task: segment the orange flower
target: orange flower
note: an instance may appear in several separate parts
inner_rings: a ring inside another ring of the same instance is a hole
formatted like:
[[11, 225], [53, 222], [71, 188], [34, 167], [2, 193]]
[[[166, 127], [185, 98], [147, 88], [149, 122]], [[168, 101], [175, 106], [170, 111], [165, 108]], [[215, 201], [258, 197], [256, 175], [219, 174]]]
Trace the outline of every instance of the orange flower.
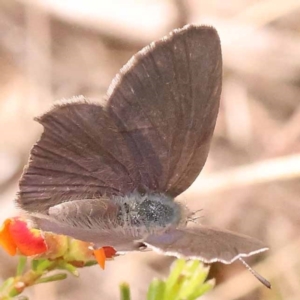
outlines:
[[94, 250], [94, 254], [97, 261], [101, 268], [104, 269], [105, 267], [105, 261], [108, 259], [112, 258], [116, 255], [116, 251], [115, 249], [111, 247], [106, 246], [101, 248]]
[[22, 255], [29, 256], [45, 253], [47, 250], [47, 246], [42, 235], [40, 231], [36, 229], [29, 229], [25, 220], [19, 218], [6, 219], [0, 231], [0, 245], [11, 255], [15, 255], [17, 252]]
[[101, 268], [104, 269], [106, 260], [115, 256], [116, 252], [114, 248], [110, 247], [105, 247], [95, 250], [92, 249], [92, 244], [61, 235], [57, 235], [49, 232], [43, 232], [37, 229], [29, 228], [26, 220], [19, 218], [6, 219], [0, 231], [0, 245], [11, 255], [16, 255], [17, 253], [26, 256], [34, 256], [40, 258], [52, 259], [62, 258], [67, 262], [72, 264], [78, 267], [83, 266], [89, 261], [96, 259]]

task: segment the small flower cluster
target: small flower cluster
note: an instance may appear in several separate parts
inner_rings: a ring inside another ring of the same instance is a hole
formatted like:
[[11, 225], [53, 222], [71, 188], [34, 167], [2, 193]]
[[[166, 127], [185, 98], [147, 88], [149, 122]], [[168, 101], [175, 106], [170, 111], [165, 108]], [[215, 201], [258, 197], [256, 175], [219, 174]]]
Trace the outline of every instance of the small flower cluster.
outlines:
[[61, 235], [57, 235], [49, 232], [43, 232], [37, 229], [29, 227], [27, 220], [19, 217], [6, 219], [0, 230], [0, 246], [9, 254], [13, 256], [17, 254], [37, 258], [44, 258], [52, 260], [58, 259], [62, 259], [67, 262], [73, 264], [77, 267], [84, 266], [89, 261], [96, 260], [103, 270], [104, 269], [106, 260], [115, 257], [116, 251], [111, 247], [105, 247], [95, 250], [92, 249], [92, 244]]
[[[57, 235], [49, 232], [43, 232], [37, 229], [30, 227], [26, 219], [18, 217], [5, 220], [0, 230], [0, 245], [11, 256], [20, 255], [16, 276], [8, 278], [0, 287], [0, 300], [9, 300], [21, 294], [25, 288], [36, 284], [53, 281], [62, 280], [68, 276], [64, 273], [57, 273], [53, 275], [48, 274], [55, 270], [63, 270], [67, 271], [73, 275], [78, 276], [77, 268], [93, 265], [97, 263], [104, 269], [106, 260], [111, 259], [116, 255], [115, 249], [111, 247], [103, 247], [94, 251], [92, 244], [61, 235]], [[26, 271], [27, 257], [32, 258], [30, 269]]]

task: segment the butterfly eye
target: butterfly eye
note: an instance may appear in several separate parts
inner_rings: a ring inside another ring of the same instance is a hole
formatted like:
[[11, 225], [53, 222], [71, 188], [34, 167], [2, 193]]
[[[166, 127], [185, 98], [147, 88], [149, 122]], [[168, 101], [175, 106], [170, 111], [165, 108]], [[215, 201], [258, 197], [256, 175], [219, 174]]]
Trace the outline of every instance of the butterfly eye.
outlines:
[[145, 244], [141, 242], [137, 242], [136, 244], [136, 248], [140, 251], [144, 251], [148, 249], [148, 248]]

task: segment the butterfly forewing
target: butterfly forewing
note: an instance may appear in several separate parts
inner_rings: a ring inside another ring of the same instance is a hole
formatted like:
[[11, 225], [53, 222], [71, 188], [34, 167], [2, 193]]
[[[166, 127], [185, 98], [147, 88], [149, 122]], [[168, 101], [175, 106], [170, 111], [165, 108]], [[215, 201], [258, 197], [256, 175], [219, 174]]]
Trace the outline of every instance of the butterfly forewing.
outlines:
[[220, 44], [216, 31], [210, 27], [188, 26], [180, 30], [175, 31], [166, 38], [152, 44], [133, 57], [117, 76], [109, 90], [108, 111], [122, 132], [131, 151], [135, 153], [135, 164], [139, 166], [139, 171], [141, 175], [141, 184], [151, 190], [166, 192], [173, 196], [177, 196], [190, 186], [200, 172], [206, 160], [210, 141], [214, 128], [218, 110], [221, 87], [222, 64]]

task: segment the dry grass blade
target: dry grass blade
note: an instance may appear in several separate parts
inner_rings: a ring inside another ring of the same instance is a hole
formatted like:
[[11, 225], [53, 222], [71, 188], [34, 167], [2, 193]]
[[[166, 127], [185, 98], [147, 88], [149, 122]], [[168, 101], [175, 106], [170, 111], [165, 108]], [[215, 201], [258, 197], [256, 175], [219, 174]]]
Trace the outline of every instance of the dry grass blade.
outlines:
[[239, 187], [265, 183], [274, 181], [289, 180], [300, 177], [300, 155], [291, 155], [291, 156], [276, 158], [244, 166], [231, 169], [210, 175], [198, 177], [190, 189], [186, 193], [186, 197], [191, 193], [202, 194], [219, 193], [225, 190], [233, 189]]

